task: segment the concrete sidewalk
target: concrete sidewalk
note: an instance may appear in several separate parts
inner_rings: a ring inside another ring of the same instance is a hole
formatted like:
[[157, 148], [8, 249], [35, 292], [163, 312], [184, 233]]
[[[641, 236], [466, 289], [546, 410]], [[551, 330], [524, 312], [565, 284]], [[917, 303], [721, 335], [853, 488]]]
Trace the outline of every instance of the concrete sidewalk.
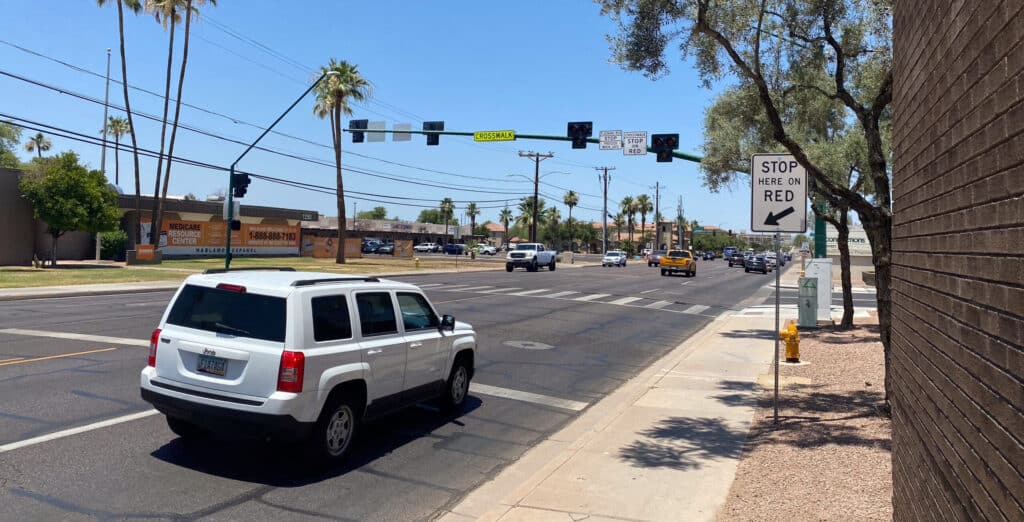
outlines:
[[713, 519], [727, 497], [754, 414], [759, 377], [770, 375], [774, 346], [774, 318], [746, 318], [722, 316], [617, 390], [587, 410], [564, 429], [541, 442], [496, 477], [467, 496], [440, 519], [446, 521], [481, 520], [635, 520], [668, 521]]

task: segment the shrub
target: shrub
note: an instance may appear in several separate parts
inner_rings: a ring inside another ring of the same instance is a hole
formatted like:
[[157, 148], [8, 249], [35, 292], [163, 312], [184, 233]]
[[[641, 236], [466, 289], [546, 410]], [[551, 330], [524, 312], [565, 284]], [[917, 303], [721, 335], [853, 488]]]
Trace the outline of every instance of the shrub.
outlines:
[[125, 247], [127, 243], [127, 233], [119, 229], [111, 232], [104, 232], [100, 234], [101, 246], [101, 258], [111, 260], [119, 260], [123, 255]]

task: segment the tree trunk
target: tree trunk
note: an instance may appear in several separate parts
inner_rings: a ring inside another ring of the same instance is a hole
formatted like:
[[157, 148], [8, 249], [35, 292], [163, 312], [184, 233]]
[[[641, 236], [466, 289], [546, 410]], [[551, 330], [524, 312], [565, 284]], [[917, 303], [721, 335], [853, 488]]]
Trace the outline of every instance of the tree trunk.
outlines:
[[870, 214], [864, 213], [858, 213], [869, 240], [872, 250], [872, 259], [876, 274], [876, 293], [880, 334], [884, 352], [885, 372], [885, 403], [884, 408], [887, 413], [891, 412], [890, 396], [892, 388], [891, 383], [891, 303], [892, 219], [891, 215], [881, 209]]
[[347, 234], [346, 209], [344, 195], [342, 170], [341, 165], [342, 144], [341, 137], [341, 107], [337, 106], [333, 108], [332, 120], [331, 124], [333, 137], [336, 168], [336, 173], [338, 224], [338, 251], [336, 257], [336, 264], [346, 264], [345, 250], [345, 246]]
[[168, 117], [173, 57], [175, 24], [172, 12], [169, 32], [170, 32], [167, 64], [166, 71], [165, 94], [158, 160], [155, 182], [154, 197], [151, 214], [151, 233], [150, 244], [158, 247], [160, 226], [159, 219], [159, 210], [161, 181], [165, 148], [165, 140]]
[[138, 245], [142, 243], [141, 230], [141, 184], [137, 140], [129, 96], [128, 89], [123, 13], [123, 0], [117, 0], [118, 17], [123, 97], [127, 116], [129, 131], [132, 147], [134, 166], [135, 196], [135, 212], [133, 223], [134, 244]]
[[51, 265], [52, 269], [57, 267], [57, 248], [58, 240], [61, 234], [56, 234], [51, 232], [52, 241], [51, 250]]
[[569, 248], [570, 252], [574, 252], [574, 232], [572, 222], [572, 206], [568, 206], [569, 212], [568, 223], [570, 243]]
[[192, 17], [192, 0], [187, 0], [185, 9], [186, 13], [183, 46], [183, 52], [178, 82], [173, 123], [168, 146], [166, 171], [164, 173], [162, 192], [157, 205], [157, 216], [156, 223], [162, 223], [163, 215], [169, 184], [176, 134], [182, 101], [182, 92], [188, 58], [190, 29], [190, 21]]
[[838, 329], [844, 330], [853, 328], [853, 316], [854, 312], [850, 264], [849, 239], [848, 212], [844, 210], [840, 210], [839, 219], [836, 226], [838, 234], [837, 241], [837, 246], [840, 253], [841, 281], [843, 297], [843, 305], [844, 309], [842, 319]]
[[114, 152], [115, 160], [115, 186], [119, 186], [119, 136], [115, 136], [115, 154]]

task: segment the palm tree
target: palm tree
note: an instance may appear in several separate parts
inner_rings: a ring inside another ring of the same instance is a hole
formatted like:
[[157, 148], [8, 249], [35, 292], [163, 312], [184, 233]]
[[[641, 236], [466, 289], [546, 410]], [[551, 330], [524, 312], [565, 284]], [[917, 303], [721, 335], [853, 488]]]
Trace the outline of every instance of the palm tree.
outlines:
[[[528, 228], [533, 224], [533, 197], [526, 197], [521, 200], [518, 208], [519, 214], [516, 219], [516, 224]], [[547, 221], [545, 211], [545, 200], [539, 198], [537, 205], [537, 225], [541, 226]]]
[[[448, 225], [454, 214], [455, 206], [451, 198], [447, 197], [439, 203], [439, 208], [445, 223], [445, 235], [448, 235]], [[453, 239], [449, 238], [447, 242], [451, 243]]]
[[[134, 244], [141, 244], [141, 187], [139, 161], [137, 141], [128, 91], [128, 85], [124, 28], [124, 19], [123, 12], [125, 7], [137, 15], [142, 9], [141, 0], [116, 0], [118, 16], [121, 65], [122, 79], [121, 83], [128, 124], [128, 132], [131, 138], [134, 166], [135, 190], [135, 211], [133, 227], [134, 231]], [[102, 6], [109, 0], [97, 0], [97, 6]]]
[[40, 132], [27, 140], [24, 146], [26, 151], [30, 153], [36, 151], [38, 159], [42, 159], [42, 152], [50, 150], [52, 146], [52, 142]]
[[622, 231], [622, 229], [625, 225], [625, 218], [624, 213], [620, 212], [615, 214], [613, 218], [613, 223], [616, 229], [616, 239], [617, 241]]
[[509, 244], [509, 224], [513, 219], [513, 213], [508, 207], [504, 207], [499, 214], [499, 221], [503, 224], [504, 228], [504, 239], [505, 247], [507, 248]]
[[336, 192], [339, 221], [338, 238], [339, 246], [336, 263], [345, 263], [344, 242], [346, 235], [345, 215], [346, 216], [341, 162], [342, 144], [342, 114], [351, 115], [352, 111], [348, 101], [362, 101], [370, 96], [370, 83], [360, 75], [357, 66], [344, 60], [338, 61], [331, 58], [327, 66], [321, 67], [321, 73], [336, 72], [337, 74], [325, 78], [317, 84], [316, 91], [317, 101], [314, 107], [314, 114], [320, 118], [329, 118], [331, 127], [336, 167]]
[[110, 116], [105, 127], [105, 131], [113, 137], [115, 141], [115, 185], [119, 185], [119, 142], [122, 136], [128, 132], [128, 121], [124, 118], [114, 116]]
[[476, 235], [476, 217], [481, 213], [477, 206], [475, 202], [470, 202], [467, 206], [465, 210], [465, 214], [469, 217], [471, 226], [470, 233], [471, 237]]
[[632, 243], [633, 237], [633, 229], [634, 217], [636, 210], [634, 200], [631, 196], [625, 196], [620, 203], [620, 207], [627, 220], [629, 239]]
[[[163, 185], [159, 195], [155, 194], [155, 215], [153, 219], [154, 226], [159, 226], [162, 220], [163, 209], [167, 195], [177, 129], [179, 120], [183, 86], [188, 58], [190, 36], [191, 20], [198, 15], [198, 6], [207, 3], [216, 6], [216, 0], [149, 0], [148, 8], [160, 19], [161, 14], [166, 29], [166, 20], [170, 18], [170, 40], [163, 120], [163, 126], [161, 134], [161, 154], [163, 150], [163, 138], [167, 123], [167, 111], [170, 82], [171, 64], [173, 56], [174, 24], [180, 23], [181, 13], [185, 13], [185, 25], [183, 47], [176, 95], [174, 116], [167, 151], [167, 166], [163, 176]], [[160, 190], [161, 162], [163, 158], [162, 154], [158, 157], [157, 178], [157, 190]], [[154, 243], [158, 236], [154, 235]]]
[[572, 209], [578, 204], [579, 200], [578, 194], [571, 190], [564, 195], [563, 200], [564, 204], [568, 207], [569, 211], [568, 218], [570, 237], [570, 251], [574, 251], [574, 235], [572, 223]]
[[646, 243], [646, 214], [653, 211], [653, 204], [648, 195], [646, 194], [642, 194], [637, 197], [635, 202], [637, 210], [641, 215], [641, 243]]

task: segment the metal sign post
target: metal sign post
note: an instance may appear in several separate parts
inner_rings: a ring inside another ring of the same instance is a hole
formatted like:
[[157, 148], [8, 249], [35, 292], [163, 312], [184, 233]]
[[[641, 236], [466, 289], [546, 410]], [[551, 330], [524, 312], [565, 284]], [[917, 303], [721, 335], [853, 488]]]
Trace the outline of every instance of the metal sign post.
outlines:
[[[778, 263], [775, 270], [776, 274], [775, 297], [775, 326], [774, 369], [774, 424], [778, 424], [778, 407], [779, 385], [779, 370], [780, 348], [780, 341], [778, 332], [780, 331], [780, 291], [781, 269]], [[775, 248], [777, 256], [777, 260], [781, 258], [781, 244], [779, 234], [775, 234]]]

